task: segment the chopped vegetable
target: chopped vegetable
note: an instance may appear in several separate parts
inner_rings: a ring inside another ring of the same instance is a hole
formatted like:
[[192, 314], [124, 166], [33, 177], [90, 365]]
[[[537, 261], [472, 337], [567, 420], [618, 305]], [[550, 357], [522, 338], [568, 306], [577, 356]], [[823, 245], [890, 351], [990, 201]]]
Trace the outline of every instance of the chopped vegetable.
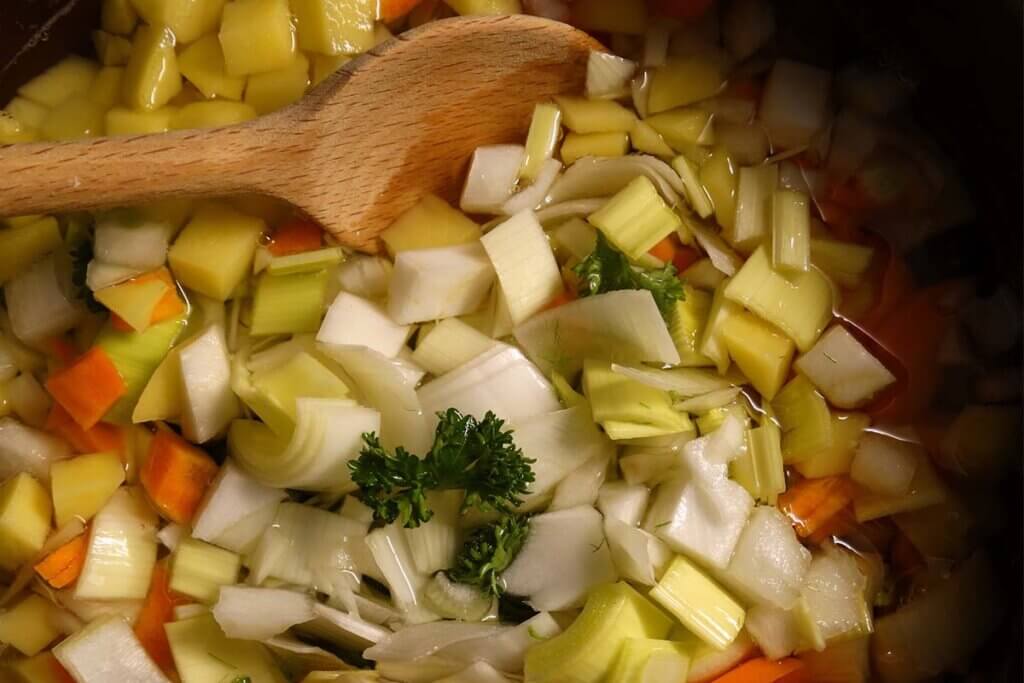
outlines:
[[518, 325], [542, 309], [556, 296], [563, 291], [562, 279], [547, 237], [532, 211], [528, 209], [518, 213], [495, 227], [481, 238], [481, 243], [489, 258], [504, 296], [512, 324]]
[[111, 680], [137, 681], [141, 683], [169, 683], [169, 679], [165, 677], [149, 657], [127, 623], [118, 616], [107, 616], [94, 621], [55, 647], [53, 652], [57, 659], [79, 683], [98, 683]]
[[207, 603], [215, 602], [221, 586], [230, 585], [236, 581], [240, 565], [239, 555], [192, 538], [183, 538], [175, 550], [171, 560], [169, 589]]
[[715, 94], [724, 83], [721, 66], [717, 59], [707, 54], [693, 57], [682, 57], [670, 59], [666, 64], [653, 70], [648, 98], [648, 110], [652, 115], [703, 100]]
[[140, 599], [145, 596], [157, 554], [156, 527], [158, 519], [138, 489], [123, 487], [117, 490], [93, 519], [88, 551], [83, 569], [76, 584], [74, 595], [76, 599], [112, 600]]
[[475, 529], [469, 536], [459, 551], [454, 564], [447, 572], [448, 576], [455, 581], [477, 586], [485, 593], [498, 597], [505, 591], [505, 585], [499, 576], [510, 565], [523, 546], [530, 528], [528, 517], [515, 514], [505, 514], [497, 521]]
[[732, 462], [730, 468], [732, 478], [742, 485], [756, 501], [772, 505], [776, 503], [778, 495], [784, 492], [786, 487], [781, 448], [781, 436], [779, 428], [772, 421], [765, 421], [763, 426], [746, 430], [747, 452]]
[[[502, 206], [513, 193], [526, 152], [524, 147], [519, 145], [494, 145], [478, 147], [474, 152], [466, 178], [458, 208], [467, 213], [480, 213], [499, 214]], [[469, 240], [460, 239], [457, 243], [461, 243]]]
[[102, 418], [127, 391], [126, 384], [108, 355], [101, 347], [93, 347], [70, 365], [52, 374], [47, 380], [46, 385], [48, 390], [54, 398], [82, 429], [88, 430], [95, 426]]
[[456, 318], [447, 318], [434, 327], [424, 336], [420, 337], [412, 357], [413, 361], [432, 374], [440, 376], [470, 361], [491, 348], [494, 343], [492, 339]]
[[[548, 103], [543, 103], [535, 106], [525, 144], [525, 151], [519, 174], [520, 179], [535, 181], [545, 162], [552, 157], [553, 153], [561, 134], [561, 110], [555, 105]], [[594, 61], [593, 55], [598, 53], [592, 53], [590, 64]], [[591, 68], [588, 64], [588, 81]]]
[[818, 340], [816, 344], [798, 359], [795, 365], [833, 404], [841, 408], [851, 409], [864, 405], [876, 394], [896, 381], [896, 377], [851, 334], [841, 325], [834, 325]]
[[84, 564], [88, 543], [88, 533], [82, 533], [51, 552], [33, 567], [36, 573], [53, 588], [58, 589], [64, 588], [75, 582], [80, 574]]
[[774, 400], [789, 372], [790, 364], [795, 350], [793, 342], [774, 327], [758, 317], [745, 312], [738, 312], [726, 319], [721, 328], [721, 338], [729, 356], [762, 396], [767, 400]]
[[783, 456], [786, 463], [798, 463], [824, 450], [831, 448], [834, 443], [831, 414], [824, 399], [803, 375], [798, 375], [789, 381], [773, 400], [772, 405], [783, 432], [782, 441]]
[[178, 236], [168, 253], [168, 262], [174, 274], [186, 287], [219, 301], [227, 300], [249, 272], [259, 237], [266, 229], [262, 220], [239, 212], [224, 204], [207, 204], [200, 208]]
[[818, 450], [795, 463], [796, 468], [804, 477], [817, 478], [840, 474], [848, 472], [860, 438], [870, 423], [870, 417], [861, 413], [832, 413], [832, 443], [830, 447]]
[[[483, 245], [478, 241], [453, 246], [400, 252], [397, 256], [388, 291], [388, 310], [395, 323], [404, 324], [428, 321], [472, 313], [482, 304], [495, 278], [495, 270]], [[323, 326], [333, 322], [330, 310]], [[352, 343], [323, 338], [334, 343]], [[360, 334], [354, 330], [351, 335]]]
[[654, 436], [692, 431], [692, 425], [686, 415], [673, 410], [672, 400], [668, 392], [654, 388], [615, 372], [609, 363], [589, 360], [584, 361], [583, 381], [585, 393], [590, 403], [594, 420], [602, 425], [609, 438], [616, 440]]
[[762, 657], [748, 661], [726, 674], [715, 679], [714, 683], [800, 683], [805, 680], [802, 673], [806, 666], [799, 659], [789, 658], [776, 661]]
[[42, 548], [50, 528], [52, 504], [48, 493], [36, 480], [26, 473], [20, 473], [6, 480], [0, 487], [0, 561], [0, 569], [14, 571], [24, 562], [37, 554]]
[[217, 465], [206, 453], [190, 444], [167, 429], [159, 429], [150, 443], [148, 454], [140, 474], [140, 480], [150, 499], [163, 515], [176, 523], [183, 524], [191, 522], [209, 484], [218, 471]]
[[51, 486], [55, 521], [58, 529], [76, 518], [88, 520], [102, 508], [118, 488], [125, 481], [125, 467], [117, 453], [109, 452], [102, 452], [77, 457], [56, 462], [51, 465]]
[[600, 230], [614, 246], [631, 259], [637, 260], [662, 239], [676, 230], [681, 220], [664, 202], [651, 181], [645, 177], [638, 177], [612, 198], [598, 211], [589, 216], [588, 220]]
[[946, 486], [936, 472], [926, 456], [918, 454], [914, 475], [905, 494], [896, 496], [866, 492], [858, 494], [854, 500], [854, 511], [858, 522], [864, 522], [890, 515], [918, 510], [942, 503], [947, 499], [948, 494]]
[[683, 285], [677, 277], [674, 266], [668, 264], [661, 269], [650, 269], [631, 265], [625, 255], [612, 246], [603, 233], [599, 233], [594, 250], [580, 263], [572, 269], [579, 278], [579, 296], [587, 296], [625, 289], [645, 289], [651, 292], [659, 309], [667, 317], [672, 310], [675, 302], [684, 298]]
[[222, 433], [238, 412], [238, 401], [231, 389], [231, 374], [224, 330], [219, 324], [209, 326], [204, 332], [177, 350], [180, 367], [184, 401], [183, 430], [187, 438], [197, 443], [203, 443]]
[[778, 184], [778, 164], [741, 168], [739, 172], [736, 205], [736, 217], [732, 227], [723, 231], [723, 237], [738, 250], [744, 253], [750, 253], [757, 248], [768, 233], [770, 219], [774, 222], [772, 198]]
[[817, 479], [805, 479], [792, 485], [779, 497], [778, 506], [792, 521], [800, 537], [805, 538], [814, 534], [851, 503], [853, 499], [854, 487], [846, 477], [834, 476]]
[[476, 223], [435, 195], [426, 195], [414, 206], [398, 217], [381, 235], [390, 255], [394, 258], [399, 252], [411, 250], [445, 247], [474, 241], [480, 238], [480, 229]]
[[134, 632], [140, 643], [154, 663], [166, 674], [171, 675], [174, 671], [174, 665], [164, 628], [165, 624], [174, 620], [174, 608], [185, 603], [188, 599], [172, 593], [169, 588], [169, 574], [166, 561], [161, 561], [154, 566], [148, 590], [144, 602], [133, 627]]
[[637, 69], [637, 64], [632, 61], [607, 52], [591, 51], [588, 60], [585, 92], [588, 99], [617, 99], [629, 93], [629, 83]]
[[775, 148], [790, 149], [809, 144], [813, 136], [827, 126], [829, 92], [831, 83], [831, 73], [818, 68], [786, 60], [779, 60], [774, 65], [768, 77], [759, 106], [759, 116], [764, 125]]
[[735, 639], [743, 625], [745, 610], [698, 568], [681, 556], [676, 556], [660, 581], [650, 592], [650, 597], [675, 616], [689, 629], [707, 643], [720, 649], [725, 647]]
[[627, 683], [638, 680], [653, 683], [673, 683], [677, 681], [685, 681], [689, 666], [690, 654], [684, 644], [667, 640], [645, 639], [631, 639], [624, 642], [619, 656], [607, 679], [611, 683]]
[[52, 615], [57, 609], [54, 605], [39, 595], [30, 594], [0, 614], [0, 642], [11, 646], [26, 656], [33, 656], [37, 654], [60, 635], [60, 631], [54, 626]]
[[772, 196], [772, 264], [775, 269], [787, 270], [808, 271], [810, 263], [810, 211], [809, 198], [803, 193], [790, 190], [776, 190]]
[[227, 681], [241, 683], [247, 680], [280, 683], [285, 680], [270, 653], [261, 643], [227, 638], [211, 613], [207, 613], [169, 623], [165, 627], [175, 666], [184, 683], [211, 681]]

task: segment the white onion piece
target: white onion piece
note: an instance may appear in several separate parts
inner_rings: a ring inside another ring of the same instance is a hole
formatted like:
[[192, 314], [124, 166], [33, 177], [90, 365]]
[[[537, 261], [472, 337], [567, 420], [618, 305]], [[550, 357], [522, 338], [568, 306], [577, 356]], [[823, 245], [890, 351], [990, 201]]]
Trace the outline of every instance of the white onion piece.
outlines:
[[148, 590], [152, 568], [156, 561], [158, 547], [156, 538], [157, 516], [140, 489], [132, 487], [120, 487], [93, 518], [86, 559], [74, 589], [74, 598], [102, 600], [131, 600], [144, 598]]
[[600, 209], [606, 202], [605, 197], [595, 199], [586, 199], [574, 200], [550, 205], [536, 212], [537, 219], [545, 226], [568, 218], [586, 216]]
[[502, 206], [512, 194], [515, 188], [525, 151], [522, 145], [492, 145], [479, 147], [475, 150], [467, 174], [460, 201], [460, 208], [467, 213], [499, 214]]
[[637, 63], [613, 54], [596, 51], [591, 51], [588, 58], [585, 93], [588, 98], [595, 99], [616, 99], [629, 93], [630, 82], [637, 68]]
[[767, 80], [759, 108], [759, 114], [772, 142], [773, 149], [792, 149], [809, 143], [815, 134], [826, 127], [829, 113], [828, 106], [831, 82], [831, 73], [819, 68], [787, 60], [779, 60], [774, 65]]
[[308, 595], [289, 590], [235, 586], [224, 586], [220, 589], [218, 601], [212, 608], [213, 616], [228, 639], [263, 640], [279, 635], [294, 625], [310, 621], [315, 618], [313, 599]]
[[567, 377], [574, 376], [582, 367], [583, 358], [589, 358], [629, 363], [642, 361], [672, 364], [679, 364], [679, 355], [651, 293], [645, 290], [621, 290], [583, 298], [538, 314], [515, 329], [515, 338], [545, 375], [555, 370]]
[[374, 661], [414, 660], [434, 654], [441, 650], [465, 641], [481, 638], [492, 638], [504, 632], [509, 627], [500, 625], [471, 622], [445, 621], [436, 623], [409, 626], [383, 639], [363, 653], [364, 658]]
[[724, 240], [718, 233], [696, 219], [687, 220], [687, 225], [693, 233], [699, 245], [707, 254], [715, 268], [728, 276], [733, 276], [745, 262]]
[[510, 216], [525, 210], [537, 209], [542, 205], [551, 187], [555, 182], [562, 167], [562, 163], [556, 159], [548, 159], [543, 164], [540, 171], [534, 181], [528, 186], [512, 196], [501, 206], [501, 213]]
[[343, 648], [361, 650], [387, 639], [393, 633], [388, 629], [355, 616], [321, 604], [315, 604], [313, 608], [315, 615], [314, 619], [298, 626], [296, 630], [306, 633]]
[[110, 264], [93, 259], [88, 263], [86, 277], [86, 286], [93, 292], [125, 281], [143, 273], [144, 269], [134, 267]]
[[636, 367], [614, 363], [611, 367], [612, 371], [639, 382], [666, 391], [670, 391], [685, 397], [701, 396], [711, 392], [733, 388], [743, 383], [742, 377], [727, 374], [723, 376], [713, 371], [695, 368], [674, 368], [662, 370], [644, 367]]
[[86, 628], [58, 644], [53, 650], [54, 656], [78, 683], [108, 683], [112, 681], [130, 681], [134, 683], [171, 683], [150, 658], [127, 622], [116, 616], [112, 616], [91, 623]]
[[573, 471], [560, 482], [555, 489], [553, 497], [548, 509], [552, 511], [573, 508], [581, 505], [592, 506], [596, 503], [599, 491], [606, 478], [610, 460], [613, 451], [609, 451], [590, 458], [582, 465]]
[[663, 161], [650, 155], [630, 155], [621, 157], [583, 157], [569, 166], [548, 192], [546, 203], [549, 207], [574, 200], [601, 197], [611, 197], [640, 175], [644, 176], [653, 182], [661, 195], [671, 205], [678, 204], [685, 189], [677, 173]]
[[672, 559], [674, 554], [663, 541], [646, 531], [616, 519], [608, 518], [604, 520], [605, 533], [615, 567], [623, 578], [648, 586], [653, 586]]
[[[240, 469], [232, 460], [228, 458], [209, 487], [193, 521], [192, 537], [237, 551], [232, 545], [224, 545], [222, 538], [227, 532], [247, 518], [268, 508], [276, 510], [277, 503], [286, 498], [285, 492], [280, 489], [267, 486], [259, 482]], [[270, 513], [267, 517], [272, 518], [274, 513]]]
[[72, 451], [67, 443], [59, 438], [24, 424], [10, 416], [0, 418], [0, 481], [24, 471], [45, 484], [49, 481], [50, 466], [53, 462], [69, 457]]
[[67, 293], [71, 291], [70, 270], [66, 260], [51, 256], [32, 265], [18, 274], [4, 286], [5, 299], [12, 330], [16, 337], [29, 344], [63, 333], [75, 326], [84, 314], [84, 308], [79, 302], [71, 299]]
[[328, 309], [316, 337], [318, 342], [331, 344], [365, 346], [393, 358], [404, 345], [412, 331], [412, 328], [393, 319], [391, 315], [376, 303], [343, 291], [339, 293]]
[[338, 268], [335, 277], [341, 289], [357, 296], [368, 299], [378, 299], [386, 296], [393, 269], [391, 261], [378, 256], [353, 255], [349, 257]]
[[641, 484], [630, 484], [624, 481], [606, 482], [600, 489], [598, 495], [597, 507], [607, 520], [612, 519], [617, 520], [631, 526], [636, 526], [640, 523], [650, 497], [649, 488]]
[[539, 640], [550, 638], [560, 633], [562, 629], [548, 612], [541, 612], [514, 627], [507, 628], [497, 635], [461, 641], [438, 651], [437, 656], [465, 662], [484, 661], [501, 671], [515, 674], [522, 673], [526, 651]]
[[752, 55], [769, 42], [776, 29], [774, 10], [770, 2], [763, 0], [736, 0], [730, 3], [723, 19], [722, 33], [725, 46], [737, 60], [742, 60]]
[[[388, 310], [395, 322], [403, 324], [431, 321], [471, 313], [479, 308], [486, 298], [495, 277], [494, 269], [481, 243], [477, 241], [453, 246], [401, 252], [397, 255], [395, 269], [389, 285]], [[336, 341], [333, 343], [356, 344], [375, 347], [370, 336], [363, 341]], [[385, 349], [377, 348], [388, 355], [396, 355]]]
[[145, 270], [154, 269], [164, 265], [173, 226], [165, 222], [146, 219], [133, 210], [127, 209], [102, 213], [97, 216], [94, 238], [94, 256], [100, 262]]

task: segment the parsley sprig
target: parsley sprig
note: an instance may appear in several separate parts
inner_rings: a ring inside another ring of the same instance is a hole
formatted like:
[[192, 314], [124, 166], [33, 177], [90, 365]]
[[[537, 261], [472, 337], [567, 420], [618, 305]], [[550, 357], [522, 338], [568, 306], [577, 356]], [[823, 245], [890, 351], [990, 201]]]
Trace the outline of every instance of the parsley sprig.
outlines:
[[483, 593], [499, 597], [504, 593], [505, 587], [500, 575], [511, 563], [523, 546], [529, 531], [529, 519], [527, 515], [506, 514], [496, 521], [476, 529], [468, 536], [456, 558], [454, 566], [447, 571], [449, 578], [457, 582], [478, 586]]
[[579, 278], [578, 293], [581, 297], [619, 290], [636, 289], [644, 289], [650, 291], [661, 313], [666, 318], [671, 315], [673, 304], [685, 296], [682, 283], [676, 274], [676, 268], [671, 264], [667, 264], [662, 268], [646, 268], [632, 265], [624, 254], [615, 249], [598, 230], [595, 248], [587, 257], [572, 269]]

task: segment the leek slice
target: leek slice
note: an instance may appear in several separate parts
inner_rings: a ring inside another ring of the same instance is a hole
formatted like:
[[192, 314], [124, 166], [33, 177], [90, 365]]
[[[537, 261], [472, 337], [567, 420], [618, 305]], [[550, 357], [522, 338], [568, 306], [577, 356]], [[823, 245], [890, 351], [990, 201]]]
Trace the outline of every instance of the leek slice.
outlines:
[[169, 589], [207, 603], [216, 602], [220, 587], [232, 584], [236, 582], [241, 564], [240, 557], [234, 553], [193, 538], [182, 538], [172, 556]]
[[527, 651], [524, 671], [527, 680], [538, 682], [581, 683], [598, 683], [604, 679], [628, 638], [665, 638], [671, 627], [671, 620], [645, 598], [624, 582], [599, 587], [592, 591], [581, 614], [562, 634], [536, 644]]
[[775, 506], [779, 494], [785, 492], [786, 486], [781, 447], [781, 433], [778, 427], [769, 420], [760, 427], [748, 429], [746, 433], [747, 451], [731, 464], [731, 476], [747, 490], [756, 501]]
[[842, 408], [855, 408], [866, 403], [880, 391], [896, 381], [896, 377], [841, 325], [834, 325], [804, 354], [796, 362], [796, 367], [835, 405]]
[[[479, 308], [486, 298], [495, 278], [494, 268], [482, 244], [478, 241], [454, 246], [401, 252], [397, 255], [388, 293], [388, 310], [392, 319], [401, 324], [430, 321], [472, 313]], [[336, 343], [361, 344], [373, 347], [372, 342], [324, 338], [320, 340]]]
[[146, 595], [157, 553], [156, 527], [158, 518], [139, 489], [122, 487], [115, 492], [94, 518], [85, 562], [74, 591], [75, 599], [86, 600], [141, 599]]
[[666, 202], [675, 206], [684, 190], [684, 186], [671, 167], [662, 160], [646, 155], [631, 155], [621, 158], [585, 158], [573, 163], [551, 188], [548, 197], [549, 206], [585, 198], [609, 197], [621, 191], [638, 177], [643, 176], [652, 182]]
[[532, 211], [528, 209], [513, 216], [493, 229], [481, 238], [481, 243], [493, 266], [506, 301], [513, 325], [518, 325], [542, 309], [555, 297], [564, 291], [560, 272], [546, 235]]
[[645, 177], [637, 177], [611, 199], [599, 210], [588, 217], [588, 221], [600, 229], [614, 246], [635, 261], [643, 256], [659, 241], [675, 231], [681, 223], [679, 216], [667, 206], [650, 180]]
[[751, 167], [744, 167], [739, 170], [736, 206], [736, 219], [728, 229], [723, 229], [723, 237], [739, 251], [748, 254], [754, 251], [764, 240], [767, 234], [773, 194], [778, 186], [778, 166], [774, 164]]
[[721, 649], [730, 644], [738, 635], [745, 619], [745, 610], [702, 571], [682, 556], [677, 556], [658, 583], [650, 592], [650, 597], [678, 618], [682, 624], [708, 644]]
[[460, 514], [465, 492], [457, 490], [448, 491], [429, 491], [426, 495], [428, 507], [434, 513], [428, 521], [414, 528], [406, 528], [404, 531], [416, 568], [426, 576], [455, 565], [456, 556], [459, 550], [460, 536], [459, 530]]
[[630, 526], [636, 526], [640, 523], [649, 500], [650, 492], [646, 486], [634, 484], [622, 481], [607, 482], [600, 488], [598, 496], [597, 507], [607, 520], [612, 519], [622, 522]]
[[622, 577], [642, 585], [653, 586], [658, 578], [665, 570], [674, 555], [665, 543], [653, 535], [644, 530], [616, 519], [606, 518], [604, 522], [604, 530], [615, 568]]
[[22, 269], [5, 284], [3, 289], [11, 330], [17, 339], [30, 344], [35, 344], [47, 337], [62, 334], [76, 325], [85, 313], [84, 307], [71, 294], [72, 290], [70, 262], [61, 251]]
[[327, 285], [327, 271], [320, 269], [311, 272], [300, 270], [286, 274], [276, 274], [269, 270], [261, 275], [257, 283], [253, 301], [251, 335], [256, 336], [315, 332], [319, 328], [323, 307], [323, 300]]
[[772, 266], [777, 269], [795, 271], [807, 271], [810, 263], [810, 205], [808, 196], [801, 192], [790, 190], [776, 190], [772, 197]]
[[338, 399], [347, 398], [350, 392], [348, 386], [321, 362], [307, 352], [299, 352], [279, 366], [253, 373], [251, 381], [254, 388], [266, 399], [250, 407], [279, 435], [291, 434], [296, 418], [296, 402], [299, 397]]
[[[63, 667], [80, 683], [102, 683], [113, 680], [130, 681], [141, 683], [171, 683], [153, 662], [126, 621], [116, 616], [111, 616], [94, 621], [56, 646], [52, 652]], [[192, 683], [187, 679], [183, 678], [183, 682]]]
[[612, 440], [665, 435], [694, 430], [686, 415], [673, 410], [671, 397], [668, 392], [654, 388], [615, 372], [609, 363], [587, 359], [584, 363], [583, 384], [586, 395], [590, 403], [594, 420], [602, 425]]
[[231, 367], [223, 329], [220, 324], [212, 324], [197, 337], [176, 351], [179, 361], [184, 413], [183, 428], [187, 438], [196, 443], [203, 443], [222, 433], [233, 418], [237, 416], [239, 408], [237, 398], [231, 388]]
[[824, 399], [803, 375], [797, 375], [784, 387], [772, 401], [772, 405], [782, 430], [782, 450], [784, 461], [788, 464], [800, 462], [833, 445], [833, 438], [831, 414]]
[[326, 247], [321, 249], [275, 257], [269, 262], [267, 269], [271, 274], [279, 276], [313, 272], [323, 270], [340, 263], [344, 260], [344, 254], [340, 247]]
[[395, 523], [375, 530], [365, 537], [365, 544], [369, 547], [371, 555], [388, 585], [393, 603], [410, 618], [420, 621], [432, 621], [437, 619], [437, 615], [433, 615], [423, 606], [421, 593], [427, 584], [428, 575], [417, 571], [403, 528]]
[[730, 300], [747, 308], [778, 327], [795, 341], [800, 351], [808, 351], [832, 317], [832, 291], [828, 280], [815, 270], [785, 274], [778, 272], [772, 268], [765, 250], [762, 246], [756, 250], [726, 287], [725, 296]]
[[[561, 134], [561, 110], [552, 103], [543, 103], [535, 105], [525, 144], [525, 151], [519, 173], [520, 180], [534, 181], [540, 172], [544, 162], [551, 158]], [[588, 67], [588, 83], [590, 78], [590, 62], [594, 61], [594, 53], [592, 53]]]
[[623, 644], [620, 654], [607, 679], [608, 683], [676, 683], [687, 680], [690, 659], [689, 650], [684, 643], [653, 639], [627, 639]]

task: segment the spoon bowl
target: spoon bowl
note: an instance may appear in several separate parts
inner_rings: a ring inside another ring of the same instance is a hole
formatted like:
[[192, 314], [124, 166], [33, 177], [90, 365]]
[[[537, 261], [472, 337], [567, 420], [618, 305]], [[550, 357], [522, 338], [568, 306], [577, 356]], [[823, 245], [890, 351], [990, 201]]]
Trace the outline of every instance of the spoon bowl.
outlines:
[[427, 24], [387, 42], [351, 62], [313, 89], [299, 102], [266, 116], [233, 126], [159, 134], [0, 146], [0, 214], [13, 215], [110, 207], [173, 197], [198, 198], [257, 192], [288, 201], [322, 224], [342, 245], [367, 252], [379, 250], [379, 233], [428, 191], [453, 200], [467, 159], [477, 146], [523, 139], [534, 104], [559, 94], [579, 92], [584, 85], [589, 52], [601, 46], [588, 35], [565, 24], [529, 16], [455, 18]]

